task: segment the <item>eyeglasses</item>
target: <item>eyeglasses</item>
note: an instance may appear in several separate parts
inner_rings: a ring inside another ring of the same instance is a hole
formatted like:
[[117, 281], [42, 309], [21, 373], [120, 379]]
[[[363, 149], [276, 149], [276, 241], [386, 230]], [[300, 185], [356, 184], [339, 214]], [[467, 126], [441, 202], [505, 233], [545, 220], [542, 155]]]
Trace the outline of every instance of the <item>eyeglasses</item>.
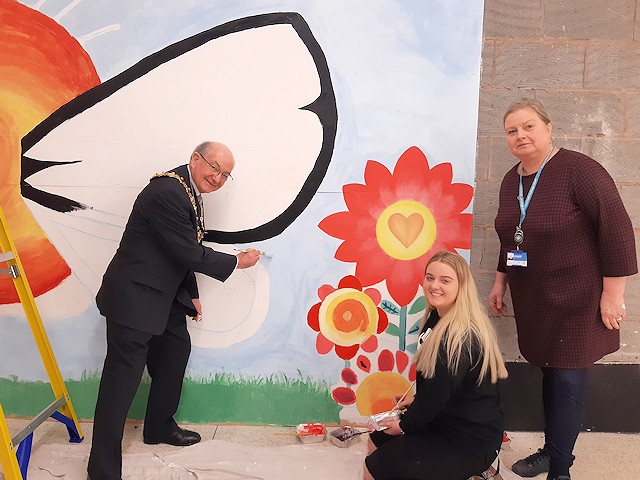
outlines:
[[198, 153], [208, 166], [213, 170], [214, 174], [219, 174], [223, 180], [223, 181], [230, 180], [228, 179], [233, 180], [233, 178], [230, 173], [226, 173], [221, 171], [219, 167], [212, 164], [204, 157], [204, 155], [199, 152], [195, 152]]

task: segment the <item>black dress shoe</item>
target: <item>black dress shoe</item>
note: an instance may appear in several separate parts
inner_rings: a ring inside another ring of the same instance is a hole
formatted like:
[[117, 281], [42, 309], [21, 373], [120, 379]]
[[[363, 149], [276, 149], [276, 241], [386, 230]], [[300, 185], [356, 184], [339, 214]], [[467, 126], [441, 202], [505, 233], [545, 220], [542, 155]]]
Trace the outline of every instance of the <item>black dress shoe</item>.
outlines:
[[195, 444], [201, 441], [201, 436], [196, 432], [178, 428], [165, 437], [159, 439], [147, 438], [143, 440], [145, 444], [156, 444], [163, 443], [176, 446], [187, 446]]

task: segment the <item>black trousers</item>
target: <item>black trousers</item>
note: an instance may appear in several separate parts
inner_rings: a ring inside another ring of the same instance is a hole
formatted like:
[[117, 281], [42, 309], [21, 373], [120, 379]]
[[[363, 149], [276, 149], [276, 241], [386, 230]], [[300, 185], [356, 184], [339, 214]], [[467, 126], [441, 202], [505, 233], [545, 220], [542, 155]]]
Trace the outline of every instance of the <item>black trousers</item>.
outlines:
[[550, 479], [560, 475], [569, 475], [569, 470], [574, 460], [573, 450], [584, 419], [585, 399], [585, 386], [588, 369], [561, 369], [542, 367], [543, 379], [542, 385], [545, 420], [545, 446], [548, 450], [550, 455]]
[[107, 351], [100, 384], [94, 419], [91, 453], [89, 459], [88, 470], [91, 480], [120, 480], [122, 475], [122, 437], [128, 412], [141, 380], [145, 365], [152, 380], [144, 422], [144, 438], [150, 440], [160, 440], [177, 428], [173, 417], [178, 408], [186, 366], [190, 354], [191, 346], [185, 318], [187, 311], [181, 304], [174, 302], [166, 329], [161, 335], [154, 335], [127, 327], [107, 320]]
[[378, 449], [366, 457], [365, 462], [368, 470], [376, 480], [421, 480], [425, 479], [452, 480], [466, 480], [471, 476], [480, 474], [489, 468], [497, 456], [498, 452], [461, 452], [446, 438], [440, 434], [436, 433], [407, 434], [395, 436], [388, 435], [383, 431], [375, 431], [370, 434], [370, 439]]

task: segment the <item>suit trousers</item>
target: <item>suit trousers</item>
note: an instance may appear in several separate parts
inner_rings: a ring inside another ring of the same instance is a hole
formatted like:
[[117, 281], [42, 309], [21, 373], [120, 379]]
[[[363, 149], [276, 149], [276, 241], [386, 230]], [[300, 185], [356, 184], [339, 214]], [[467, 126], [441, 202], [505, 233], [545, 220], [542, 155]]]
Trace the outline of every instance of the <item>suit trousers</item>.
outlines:
[[144, 423], [144, 440], [160, 441], [178, 427], [173, 417], [178, 408], [184, 376], [191, 348], [190, 338], [186, 326], [186, 308], [175, 300], [166, 327], [162, 335], [154, 335], [127, 327], [107, 320], [107, 352], [102, 374], [94, 418], [91, 453], [89, 459], [88, 470], [91, 480], [120, 480], [122, 473], [122, 440], [126, 418], [142, 377], [145, 365], [151, 378], [151, 383]]

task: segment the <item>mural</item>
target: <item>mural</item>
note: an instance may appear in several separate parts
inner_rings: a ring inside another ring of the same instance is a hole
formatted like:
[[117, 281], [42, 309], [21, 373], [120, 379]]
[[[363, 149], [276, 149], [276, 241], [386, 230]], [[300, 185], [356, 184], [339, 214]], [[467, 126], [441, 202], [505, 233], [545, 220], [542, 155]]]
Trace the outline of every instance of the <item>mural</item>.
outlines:
[[[419, 298], [408, 308], [421, 286], [426, 263], [433, 254], [441, 250], [470, 250], [472, 215], [464, 212], [472, 200], [473, 187], [466, 184], [452, 184], [453, 173], [451, 163], [443, 163], [430, 169], [427, 159], [417, 147], [411, 147], [398, 159], [392, 175], [384, 165], [374, 161], [367, 162], [364, 175], [366, 184], [344, 185], [343, 192], [348, 211], [333, 214], [323, 219], [319, 226], [325, 232], [344, 241], [337, 249], [335, 259], [356, 263], [355, 276], [342, 278], [337, 290], [324, 285], [318, 292], [322, 301], [311, 308], [308, 315], [309, 326], [319, 332], [316, 344], [317, 353], [327, 354], [335, 344], [336, 355], [346, 361], [340, 378], [346, 385], [333, 389], [333, 399], [342, 406], [356, 403], [359, 415], [368, 416], [393, 409], [393, 394], [407, 391], [411, 386], [403, 376], [409, 362], [408, 352], [415, 353], [417, 349], [417, 335], [426, 306], [424, 296]], [[371, 360], [365, 355], [359, 355], [356, 365], [369, 376], [354, 391], [352, 387], [358, 383], [358, 377], [350, 367], [350, 361], [360, 350], [374, 354], [379, 346], [375, 333], [399, 338], [397, 350], [382, 349], [378, 354], [378, 371], [371, 374]], [[383, 282], [392, 300], [382, 300], [379, 290], [370, 288], [363, 291], [362, 285], [376, 285]], [[411, 364], [407, 379], [413, 382], [416, 376], [415, 364]], [[416, 323], [408, 325], [408, 317], [417, 313], [422, 314]], [[389, 323], [388, 314], [399, 317], [397, 323]], [[407, 345], [407, 336], [412, 336], [413, 342]], [[395, 365], [398, 372], [392, 373]]]
[[[207, 200], [206, 243], [225, 252], [251, 245], [269, 253], [254, 268], [235, 272], [224, 285], [206, 277], [198, 278], [204, 309], [203, 322], [189, 325], [194, 345], [179, 413], [180, 420], [199, 422], [295, 423], [360, 418], [389, 408], [393, 392], [407, 391], [416, 375], [411, 360], [425, 303], [419, 293], [424, 265], [432, 253], [443, 248], [468, 256], [470, 244], [483, 1], [424, 2], [226, 1], [30, 1], [0, 0], [0, 95], [1, 203], [79, 417], [91, 418], [104, 354], [104, 323], [93, 302], [103, 273], [116, 248], [135, 197], [153, 174], [186, 162], [195, 145], [208, 138], [228, 144], [237, 160], [233, 181]], [[9, 278], [0, 278], [0, 400], [6, 413], [29, 416], [43, 408], [38, 399], [49, 395], [44, 372]], [[142, 418], [143, 400], [133, 405], [130, 417]], [[138, 396], [142, 400], [149, 385], [143, 383]]]

